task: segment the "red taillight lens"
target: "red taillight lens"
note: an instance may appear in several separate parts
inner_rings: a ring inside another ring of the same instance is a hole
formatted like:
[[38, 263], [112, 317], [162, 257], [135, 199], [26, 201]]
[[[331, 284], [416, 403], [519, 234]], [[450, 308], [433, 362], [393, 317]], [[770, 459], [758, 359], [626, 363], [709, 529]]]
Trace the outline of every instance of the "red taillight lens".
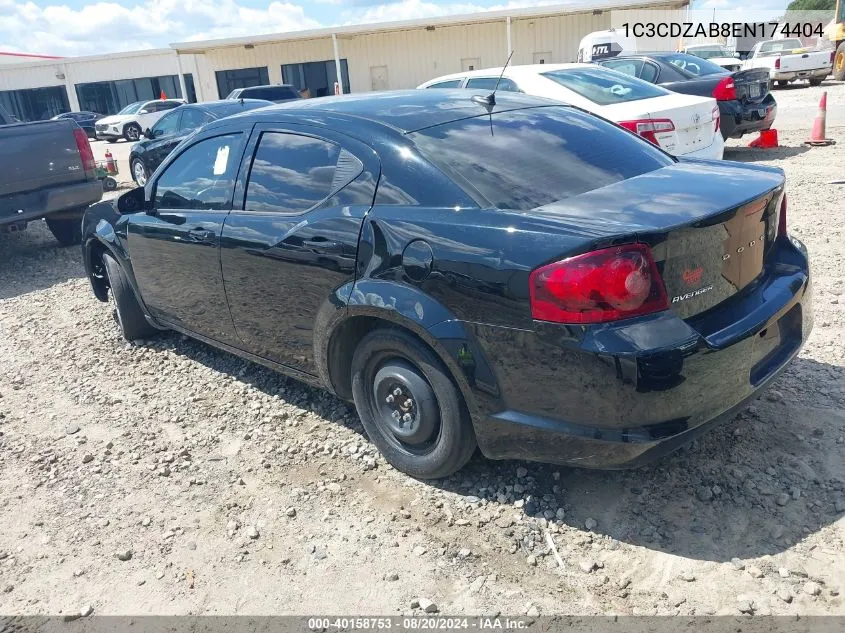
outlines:
[[666, 291], [648, 246], [638, 243], [598, 250], [547, 265], [533, 271], [529, 277], [532, 317], [537, 320], [573, 324], [603, 323], [664, 310], [669, 307]]
[[775, 59], [774, 64], [774, 68], [776, 69], [780, 69], [781, 65], [781, 61], [780, 57], [779, 57]]
[[93, 152], [88, 139], [86, 132], [80, 128], [74, 128], [74, 135], [76, 143], [83, 166], [83, 169], [87, 172], [94, 171], [96, 167]]
[[641, 119], [619, 122], [619, 125], [639, 135], [654, 144], [660, 146], [656, 134], [667, 132], [673, 132], [675, 129], [673, 122], [668, 119]]
[[787, 237], [787, 197], [785, 193], [784, 193], [781, 204], [778, 221], [778, 229], [777, 233], [778, 237]]
[[737, 98], [734, 79], [730, 76], [728, 76], [719, 81], [719, 82], [715, 87], [712, 94], [714, 98], [720, 101], [736, 100]]

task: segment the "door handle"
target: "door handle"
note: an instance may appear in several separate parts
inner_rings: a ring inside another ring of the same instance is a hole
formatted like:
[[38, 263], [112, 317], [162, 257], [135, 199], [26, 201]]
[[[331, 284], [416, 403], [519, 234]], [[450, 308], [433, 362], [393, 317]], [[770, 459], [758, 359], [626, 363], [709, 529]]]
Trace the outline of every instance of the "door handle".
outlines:
[[210, 230], [202, 229], [193, 229], [188, 232], [188, 240], [195, 243], [209, 243], [213, 242], [216, 236], [216, 233]]
[[342, 243], [335, 241], [317, 239], [313, 240], [304, 240], [302, 245], [324, 253], [341, 254], [343, 252], [344, 248]]

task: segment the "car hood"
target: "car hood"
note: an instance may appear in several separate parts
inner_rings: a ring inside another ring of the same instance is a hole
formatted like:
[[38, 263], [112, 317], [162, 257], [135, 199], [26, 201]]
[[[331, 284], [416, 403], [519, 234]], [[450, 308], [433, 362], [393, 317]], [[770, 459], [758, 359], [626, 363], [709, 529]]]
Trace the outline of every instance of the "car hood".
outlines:
[[100, 124], [113, 125], [127, 122], [134, 119], [134, 115], [112, 115], [97, 120], [96, 123]]

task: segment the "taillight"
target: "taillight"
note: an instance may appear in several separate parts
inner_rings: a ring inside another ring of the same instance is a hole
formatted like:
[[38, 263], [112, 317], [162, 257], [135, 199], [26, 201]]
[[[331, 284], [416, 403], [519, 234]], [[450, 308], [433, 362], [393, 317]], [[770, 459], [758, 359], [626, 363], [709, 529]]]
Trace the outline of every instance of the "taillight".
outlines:
[[606, 248], [570, 258], [541, 267], [533, 271], [529, 277], [531, 311], [534, 319], [559, 323], [580, 324], [608, 322], [668, 309], [668, 300], [664, 286], [648, 246], [636, 243], [617, 247]]
[[776, 69], [780, 69], [781, 65], [781, 61], [780, 57], [779, 57], [775, 59], [774, 64], [774, 68]]
[[719, 101], [723, 101], [736, 100], [737, 98], [734, 79], [730, 76], [728, 76], [720, 80], [713, 90], [712, 96]]
[[714, 123], [714, 134], [719, 132], [720, 126], [720, 111], [718, 105], [715, 105], [712, 111], [712, 115]]
[[656, 145], [660, 146], [656, 136], [657, 133], [672, 132], [675, 130], [673, 122], [668, 119], [639, 119], [641, 120], [620, 121], [619, 125], [637, 134]]
[[777, 233], [778, 237], [787, 237], [787, 197], [785, 193], [784, 193], [781, 204], [778, 221], [778, 229]]
[[94, 156], [86, 132], [78, 127], [73, 130], [77, 147], [83, 167], [84, 171], [88, 172], [96, 169]]

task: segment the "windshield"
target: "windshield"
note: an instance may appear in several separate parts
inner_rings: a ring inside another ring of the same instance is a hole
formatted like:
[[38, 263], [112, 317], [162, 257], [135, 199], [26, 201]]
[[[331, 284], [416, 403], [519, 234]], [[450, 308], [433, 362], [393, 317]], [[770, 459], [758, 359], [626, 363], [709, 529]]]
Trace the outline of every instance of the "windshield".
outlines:
[[559, 84], [585, 98], [599, 105], [608, 105], [669, 95], [669, 91], [646, 82], [609, 69], [598, 68], [580, 68], [564, 69], [542, 73], [543, 76]]
[[425, 129], [410, 135], [423, 155], [449, 175], [475, 199], [502, 210], [528, 210], [543, 206], [671, 165], [673, 160], [650, 143], [600, 118], [568, 106], [546, 106], [463, 119]]
[[778, 40], [761, 43], [760, 52], [763, 53], [785, 51], [790, 51], [790, 50], [803, 48], [803, 45], [799, 39], [785, 39], [783, 40]]
[[704, 59], [708, 59], [716, 57], [732, 57], [733, 55], [729, 50], [721, 46], [709, 46], [711, 47], [689, 48], [688, 51], [691, 54]]
[[225, 98], [228, 99], [235, 99], [239, 96], [243, 89], [236, 89], [232, 91], [231, 91], [227, 97]]
[[136, 102], [128, 105], [118, 112], [119, 115], [128, 114], [134, 114], [140, 109], [144, 102]]
[[673, 55], [664, 55], [662, 59], [693, 76], [704, 76], [716, 74], [723, 74], [727, 72], [725, 68], [696, 55], [675, 54]]

